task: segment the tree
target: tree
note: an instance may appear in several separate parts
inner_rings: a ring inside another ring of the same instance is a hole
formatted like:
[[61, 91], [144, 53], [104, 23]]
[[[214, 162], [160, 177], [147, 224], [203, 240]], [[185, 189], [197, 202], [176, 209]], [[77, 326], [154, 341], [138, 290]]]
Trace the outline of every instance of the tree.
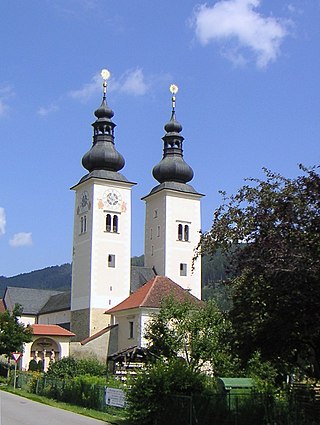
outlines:
[[148, 326], [145, 336], [149, 344], [150, 350], [158, 356], [167, 359], [182, 357], [190, 368], [195, 371], [201, 370], [205, 366], [209, 366], [213, 374], [222, 376], [228, 373], [233, 373], [237, 365], [236, 359], [232, 356], [229, 335], [232, 331], [230, 324], [227, 318], [217, 307], [214, 301], [211, 300], [201, 305], [195, 305], [187, 301], [183, 302], [177, 302], [172, 298], [168, 298], [163, 301], [159, 314], [155, 316]]
[[237, 334], [238, 349], [243, 359], [248, 360], [255, 351], [260, 351], [263, 360], [269, 360], [283, 368], [286, 364], [290, 370], [297, 366], [311, 377], [320, 378], [320, 209], [320, 178], [317, 168], [307, 169], [300, 165], [303, 174], [293, 179], [289, 179], [265, 169], [265, 180], [251, 179], [235, 195], [228, 197], [223, 192], [224, 202], [215, 212], [212, 229], [203, 235], [197, 251], [212, 254], [219, 248], [229, 255], [231, 263], [230, 285], [233, 293], [233, 308], [231, 312], [231, 319]]
[[22, 314], [22, 308], [20, 305], [16, 304], [11, 314], [7, 309], [4, 313], [0, 313], [0, 354], [4, 354], [9, 358], [12, 352], [22, 352], [24, 343], [30, 342], [32, 339], [32, 329], [30, 326], [26, 326], [22, 323], [19, 322], [19, 318]]

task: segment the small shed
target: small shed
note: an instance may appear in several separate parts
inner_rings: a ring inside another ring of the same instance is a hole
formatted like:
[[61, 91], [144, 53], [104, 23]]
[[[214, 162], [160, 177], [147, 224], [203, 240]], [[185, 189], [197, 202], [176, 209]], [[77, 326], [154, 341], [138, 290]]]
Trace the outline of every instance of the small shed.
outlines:
[[221, 378], [217, 378], [217, 384], [219, 391], [226, 396], [227, 402], [230, 410], [236, 409], [238, 405], [240, 400], [244, 400], [251, 395], [252, 391], [255, 386], [255, 381], [251, 378], [227, 378], [223, 377]]
[[228, 378], [222, 377], [217, 379], [218, 383], [218, 387], [223, 391], [235, 393], [240, 392], [250, 392], [255, 385], [254, 379], [245, 377], [243, 378]]

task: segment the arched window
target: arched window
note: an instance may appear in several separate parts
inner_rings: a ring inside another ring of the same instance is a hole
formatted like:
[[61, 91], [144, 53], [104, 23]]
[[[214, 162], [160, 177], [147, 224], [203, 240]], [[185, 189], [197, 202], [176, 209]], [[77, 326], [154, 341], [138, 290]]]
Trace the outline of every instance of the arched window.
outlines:
[[184, 239], [185, 241], [189, 241], [189, 227], [190, 226], [186, 225], [184, 227]]
[[107, 214], [106, 219], [106, 230], [107, 232], [111, 232], [111, 215], [109, 214]]
[[183, 228], [182, 224], [179, 224], [178, 227], [178, 240], [181, 241], [182, 241], [183, 237]]
[[87, 232], [87, 216], [85, 215], [80, 218], [80, 232], [81, 234]]
[[83, 232], [86, 232], [87, 230], [87, 217], [88, 216], [84, 215], [83, 220]]
[[80, 233], [83, 233], [83, 229], [84, 225], [83, 221], [83, 217], [81, 217], [80, 222]]
[[113, 232], [116, 233], [118, 232], [118, 217], [119, 216], [115, 215], [113, 217]]

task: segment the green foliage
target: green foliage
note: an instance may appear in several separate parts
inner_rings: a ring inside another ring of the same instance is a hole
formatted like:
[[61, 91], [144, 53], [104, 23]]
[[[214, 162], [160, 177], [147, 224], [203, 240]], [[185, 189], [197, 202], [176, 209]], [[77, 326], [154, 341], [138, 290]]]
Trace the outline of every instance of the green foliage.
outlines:
[[22, 309], [20, 305], [16, 304], [11, 314], [7, 309], [4, 313], [0, 313], [0, 354], [4, 354], [9, 358], [12, 352], [22, 352], [24, 343], [32, 341], [32, 328], [23, 324], [19, 322], [19, 318], [22, 314]]
[[227, 276], [226, 271], [228, 268], [228, 264], [227, 257], [220, 251], [222, 250], [217, 250], [214, 254], [209, 256], [204, 254], [201, 259], [202, 286], [211, 286], [212, 284], [225, 281]]
[[177, 302], [173, 298], [169, 298], [163, 301], [159, 314], [156, 315], [148, 325], [145, 336], [148, 342], [150, 350], [155, 354], [163, 358], [168, 359], [179, 357], [183, 357], [192, 370], [199, 370], [205, 366], [209, 368], [214, 375], [225, 376], [229, 374], [233, 374], [237, 368], [237, 361], [232, 354], [230, 343], [229, 343], [232, 330], [229, 320], [217, 307], [213, 300], [207, 302], [200, 305], [191, 304], [190, 302]]
[[47, 376], [51, 378], [57, 378], [62, 379], [73, 378], [77, 376], [88, 375], [106, 377], [106, 365], [105, 365], [94, 359], [81, 359], [79, 360], [72, 357], [65, 357], [57, 361], [50, 364], [47, 372]]
[[0, 364], [0, 377], [8, 378], [8, 372], [10, 369], [14, 369], [16, 367], [12, 364], [6, 363], [1, 361]]
[[245, 364], [249, 360], [255, 351], [260, 351], [262, 360], [268, 360], [280, 370], [288, 366], [289, 372], [297, 367], [304, 373], [311, 377], [320, 378], [320, 287], [319, 283], [320, 267], [320, 176], [317, 170], [300, 167], [304, 173], [293, 179], [288, 179], [265, 169], [265, 180], [249, 179], [247, 184], [241, 188], [236, 195], [229, 197], [224, 196], [224, 203], [215, 211], [213, 224], [211, 230], [203, 235], [199, 249], [210, 254], [221, 248], [230, 257], [232, 274], [230, 284], [232, 288], [233, 306], [230, 316], [237, 335], [237, 349]]
[[142, 266], [143, 268], [144, 264], [144, 255], [140, 255], [142, 256], [135, 256], [131, 258], [131, 265], [134, 266]]
[[278, 373], [277, 369], [268, 361], [263, 361], [259, 352], [254, 352], [251, 358], [248, 362], [247, 369], [247, 376], [253, 378], [256, 384], [256, 389], [260, 392], [265, 393], [273, 393], [277, 388], [276, 380]]
[[191, 369], [184, 360], [173, 358], [167, 362], [159, 361], [145, 369], [139, 371], [137, 376], [130, 383], [127, 391], [128, 409], [129, 417], [132, 422], [142, 424], [151, 424], [160, 417], [166, 409], [168, 401], [172, 395], [212, 394], [213, 390], [208, 379], [205, 375]]
[[36, 360], [32, 359], [31, 359], [29, 363], [28, 371], [29, 370], [31, 372], [39, 371], [38, 370], [38, 362]]
[[104, 364], [95, 359], [91, 359], [90, 358], [86, 359], [83, 359], [77, 360], [77, 374], [80, 375], [88, 375], [106, 377], [107, 369], [106, 364]]
[[2, 299], [5, 288], [9, 286], [14, 287], [19, 287], [41, 289], [64, 290], [70, 290], [71, 286], [71, 264], [67, 263], [60, 266], [56, 266], [48, 267], [43, 269], [17, 275], [18, 276], [8, 277], [0, 276], [0, 297]]
[[213, 299], [216, 303], [220, 311], [229, 312], [232, 307], [232, 294], [231, 287], [225, 282], [212, 282], [202, 288], [202, 299], [206, 301]]
[[62, 379], [71, 378], [77, 376], [77, 360], [72, 357], [65, 357], [60, 360], [57, 361], [50, 364], [48, 369], [47, 372], [47, 376], [51, 378], [58, 378]]

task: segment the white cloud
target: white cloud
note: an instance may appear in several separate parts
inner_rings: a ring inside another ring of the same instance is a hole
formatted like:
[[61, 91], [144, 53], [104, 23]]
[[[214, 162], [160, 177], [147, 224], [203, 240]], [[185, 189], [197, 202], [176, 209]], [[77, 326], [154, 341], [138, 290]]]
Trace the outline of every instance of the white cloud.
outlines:
[[40, 116], [46, 116], [59, 110], [59, 107], [55, 104], [52, 103], [46, 107], [40, 107], [37, 112]]
[[0, 117], [6, 115], [6, 114], [9, 109], [8, 101], [14, 94], [13, 90], [11, 86], [7, 84], [3, 84], [5, 85], [0, 85]]
[[271, 62], [275, 61], [280, 53], [280, 45], [284, 38], [288, 35], [287, 28], [288, 21], [271, 16], [267, 17], [261, 15], [257, 10], [261, 3], [261, 0], [218, 0], [212, 7], [205, 4], [201, 5], [195, 10], [193, 22], [195, 29], [196, 35], [201, 44], [206, 45], [212, 41], [223, 41], [227, 44], [222, 53], [236, 64], [248, 61], [248, 51], [253, 53], [256, 63], [259, 68], [264, 68]]
[[83, 102], [87, 102], [95, 93], [102, 92], [102, 80], [100, 74], [100, 72], [99, 72], [93, 76], [91, 80], [91, 82], [84, 84], [82, 88], [78, 89], [79, 90], [70, 91], [69, 94], [72, 98], [79, 100]]
[[9, 241], [10, 246], [14, 247], [29, 246], [33, 244], [32, 237], [32, 233], [20, 232], [21, 233], [14, 234], [13, 238]]
[[5, 233], [6, 221], [6, 217], [4, 208], [2, 207], [0, 207], [0, 235], [6, 234]]
[[135, 69], [126, 71], [118, 80], [112, 81], [112, 88], [126, 94], [139, 96], [146, 94], [149, 88], [149, 84], [146, 83], [145, 77], [141, 68], [137, 68]]
[[[146, 79], [141, 68], [136, 68], [125, 72], [118, 78], [113, 77], [112, 74], [108, 84], [108, 91], [115, 92], [119, 92], [124, 93], [130, 95], [137, 95], [137, 96], [146, 94], [149, 88], [149, 84], [146, 83]], [[102, 93], [102, 79], [99, 71], [92, 78], [90, 82], [83, 85], [82, 88], [69, 92], [69, 95], [73, 98], [81, 101], [82, 102], [86, 102], [94, 95], [98, 93]]]

